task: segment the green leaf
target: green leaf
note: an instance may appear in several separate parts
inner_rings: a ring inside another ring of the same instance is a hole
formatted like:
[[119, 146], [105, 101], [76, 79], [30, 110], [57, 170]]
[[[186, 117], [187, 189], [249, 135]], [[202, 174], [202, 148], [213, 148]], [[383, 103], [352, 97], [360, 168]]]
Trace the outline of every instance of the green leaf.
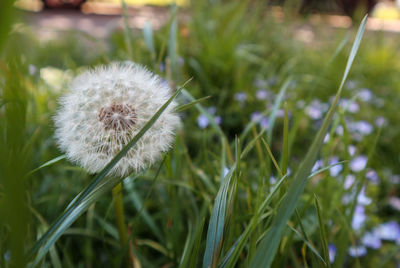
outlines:
[[299, 168], [283, 200], [281, 205], [278, 209], [277, 213], [266, 236], [262, 240], [250, 265], [251, 268], [265, 267], [269, 267], [274, 259], [279, 245], [284, 228], [293, 213], [304, 190], [307, 182], [307, 180], [322, 144], [336, 109], [342, 90], [355, 56], [357, 52], [364, 32], [367, 16], [365, 16], [361, 24], [357, 33], [356, 38], [349, 56], [342, 80], [333, 103], [328, 112], [318, 133], [306, 155]]
[[143, 127], [138, 133], [127, 145], [123, 147], [121, 151], [107, 164], [105, 168], [96, 175], [90, 185], [85, 188], [68, 206], [64, 213], [58, 217], [58, 218], [47, 231], [35, 244], [29, 253], [29, 257], [33, 257], [37, 253], [36, 259], [32, 262], [35, 267], [46, 254], [50, 248], [73, 222], [93, 203], [99, 199], [101, 195], [109, 191], [124, 178], [106, 178], [106, 176], [111, 170], [139, 140], [161, 115], [178, 94], [182, 91], [183, 87], [180, 87], [176, 92], [153, 116]]

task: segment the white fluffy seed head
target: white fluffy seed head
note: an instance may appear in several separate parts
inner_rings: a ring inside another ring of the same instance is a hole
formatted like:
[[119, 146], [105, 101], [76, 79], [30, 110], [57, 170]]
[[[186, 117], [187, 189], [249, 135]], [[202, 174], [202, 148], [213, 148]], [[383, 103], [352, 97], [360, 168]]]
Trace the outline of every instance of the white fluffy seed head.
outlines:
[[[107, 66], [102, 66], [85, 72], [74, 79], [71, 84], [71, 91], [62, 97], [60, 101], [60, 107], [54, 119], [56, 127], [55, 135], [61, 150], [65, 152], [70, 161], [76, 162], [91, 173], [96, 173], [103, 169], [118, 152], [132, 139], [157, 111], [171, 96], [171, 90], [168, 83], [142, 66], [134, 63], [114, 63]], [[138, 171], [157, 160], [161, 153], [169, 149], [174, 139], [174, 134], [181, 121], [174, 111], [177, 104], [173, 101], [140, 140], [117, 164], [111, 171], [110, 175], [124, 177], [134, 171]]]

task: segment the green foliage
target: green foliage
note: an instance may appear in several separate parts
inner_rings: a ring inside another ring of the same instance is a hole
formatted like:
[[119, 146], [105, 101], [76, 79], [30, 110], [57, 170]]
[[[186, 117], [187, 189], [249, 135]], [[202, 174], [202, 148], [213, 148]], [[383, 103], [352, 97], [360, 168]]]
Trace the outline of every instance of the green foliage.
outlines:
[[[349, 69], [359, 45], [360, 35], [356, 37], [355, 49], [350, 50], [349, 37], [355, 34], [350, 30], [333, 30], [324, 25], [313, 28], [314, 43], [304, 43], [296, 39], [302, 21], [276, 22], [264, 1], [194, 1], [191, 7], [182, 11], [173, 6], [167, 23], [159, 29], [147, 23], [143, 30], [129, 29], [126, 21], [123, 29], [111, 29], [109, 38], [102, 40], [76, 32], [60, 33], [56, 40], [42, 41], [27, 27], [19, 27], [10, 34], [0, 30], [0, 38], [5, 44], [0, 63], [0, 267], [23, 267], [30, 252], [32, 266], [55, 267], [120, 267], [128, 251], [119, 244], [117, 228], [114, 223], [111, 189], [119, 180], [105, 180], [106, 170], [94, 177], [65, 159], [54, 142], [52, 117], [58, 107], [57, 98], [68, 89], [68, 81], [86, 67], [113, 61], [129, 59], [144, 64], [163, 77], [175, 87], [191, 79], [177, 98], [183, 126], [177, 134], [175, 145], [162, 161], [138, 174], [134, 174], [123, 180], [125, 216], [136, 260], [144, 267], [260, 267], [257, 262], [274, 267], [308, 267], [329, 266], [329, 248], [336, 245], [336, 257], [331, 267], [376, 267], [383, 263], [388, 267], [396, 267], [398, 247], [393, 241], [383, 240], [380, 249], [367, 248], [367, 256], [356, 258], [349, 255], [349, 247], [362, 244], [362, 237], [381, 224], [396, 219], [399, 212], [389, 203], [400, 191], [396, 178], [399, 173], [400, 129], [397, 110], [400, 102], [400, 49], [395, 37], [367, 31], [349, 74]], [[372, 200], [364, 206], [366, 218], [360, 230], [353, 229], [353, 217], [359, 204], [358, 195]], [[368, 156], [368, 162], [362, 172], [353, 171], [352, 162], [356, 156]], [[372, 131], [365, 135], [356, 127], [361, 123]], [[378, 184], [370, 179], [371, 170], [380, 178]], [[338, 87], [344, 101], [333, 99]], [[374, 123], [380, 116], [386, 120], [382, 125]], [[336, 114], [326, 109], [337, 105]], [[354, 175], [353, 185], [345, 179]], [[329, 120], [322, 122], [324, 114]], [[10, 29], [11, 15], [7, 20]], [[316, 158], [319, 165], [313, 168]]]

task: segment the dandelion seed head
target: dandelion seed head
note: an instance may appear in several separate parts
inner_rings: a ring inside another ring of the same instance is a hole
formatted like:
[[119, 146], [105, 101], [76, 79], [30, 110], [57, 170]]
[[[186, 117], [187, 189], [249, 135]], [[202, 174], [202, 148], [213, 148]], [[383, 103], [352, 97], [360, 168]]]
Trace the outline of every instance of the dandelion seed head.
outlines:
[[[171, 96], [171, 89], [163, 80], [140, 65], [133, 63], [126, 62], [124, 63], [113, 63], [107, 66], [103, 66], [84, 72], [73, 80], [70, 87], [70, 91], [61, 98], [60, 107], [54, 119], [56, 128], [55, 135], [61, 150], [65, 152], [70, 161], [76, 162], [91, 173], [96, 173], [102, 170], [111, 160], [142, 128]], [[116, 165], [110, 172], [110, 175], [121, 176], [127, 176], [132, 172], [140, 170], [156, 161], [160, 157], [161, 153], [169, 149], [174, 139], [174, 134], [180, 123], [179, 117], [174, 111], [176, 103], [172, 102], [150, 128]]]

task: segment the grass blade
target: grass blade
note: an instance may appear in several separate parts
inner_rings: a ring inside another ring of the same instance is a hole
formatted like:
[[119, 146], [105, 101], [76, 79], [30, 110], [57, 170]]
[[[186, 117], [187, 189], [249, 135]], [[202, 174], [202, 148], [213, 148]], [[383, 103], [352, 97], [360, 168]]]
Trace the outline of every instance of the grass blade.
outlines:
[[231, 167], [231, 168], [227, 175], [223, 178], [223, 182], [218, 192], [216, 197], [214, 207], [211, 216], [207, 233], [206, 244], [206, 248], [204, 257], [203, 262], [203, 268], [216, 267], [217, 262], [219, 253], [222, 243], [227, 204], [227, 199], [228, 191], [231, 179], [236, 168], [236, 164]]
[[299, 199], [305, 188], [307, 180], [320, 148], [322, 146], [324, 138], [327, 132], [338, 104], [343, 87], [359, 47], [365, 28], [367, 16], [365, 16], [359, 28], [345, 68], [344, 74], [334, 101], [329, 110], [318, 133], [306, 155], [299, 168], [295, 176], [281, 205], [278, 209], [277, 214], [272, 223], [269, 232], [262, 240], [250, 265], [251, 268], [266, 267], [270, 267], [279, 245], [284, 228], [295, 209]]
[[323, 251], [324, 258], [326, 267], [331, 267], [330, 264], [328, 248], [328, 243], [326, 235], [325, 226], [322, 219], [322, 215], [318, 199], [316, 195], [314, 193], [314, 196], [315, 204], [318, 216], [318, 220], [320, 228], [320, 233]]
[[29, 176], [39, 170], [45, 167], [51, 166], [52, 165], [66, 158], [66, 155], [62, 155], [60, 156], [59, 156], [55, 158], [50, 160], [38, 167], [30, 171], [27, 175], [28, 176]]

